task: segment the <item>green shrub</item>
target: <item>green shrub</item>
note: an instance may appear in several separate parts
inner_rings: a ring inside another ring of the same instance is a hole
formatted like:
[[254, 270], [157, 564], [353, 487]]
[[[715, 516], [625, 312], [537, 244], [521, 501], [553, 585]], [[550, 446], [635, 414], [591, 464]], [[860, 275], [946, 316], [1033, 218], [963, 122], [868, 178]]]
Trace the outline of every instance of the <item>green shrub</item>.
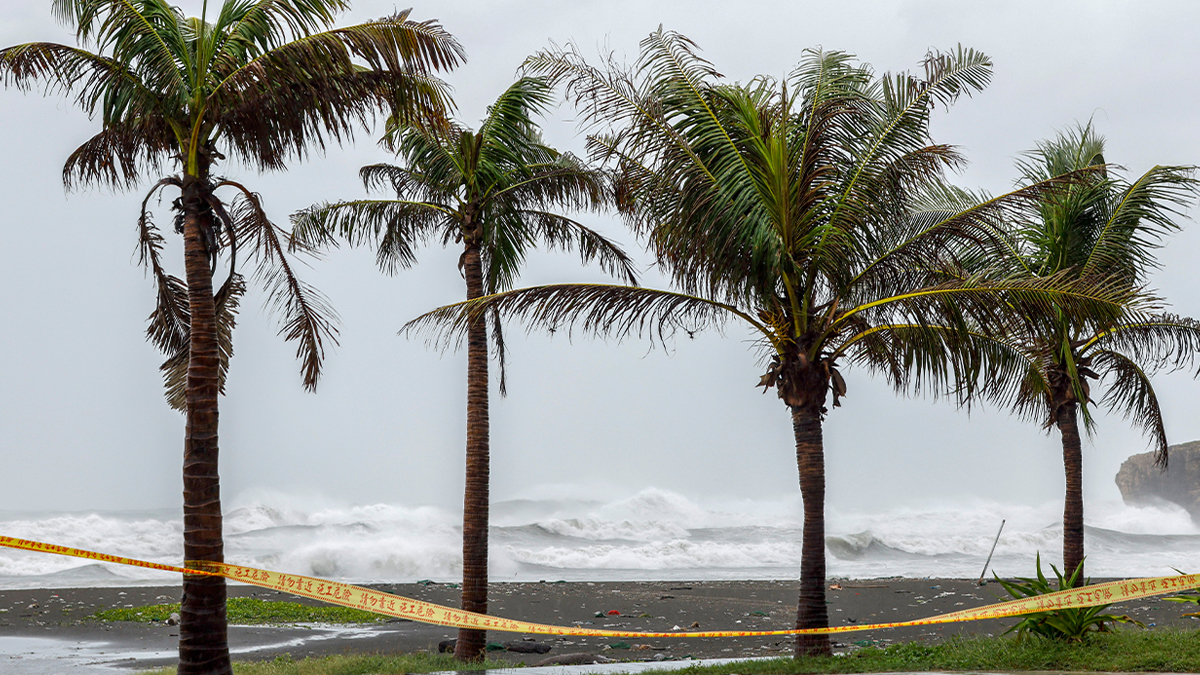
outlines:
[[[1118, 623], [1131, 623], [1144, 627], [1141, 623], [1127, 616], [1103, 613], [1111, 604], [1089, 607], [1063, 608], [1027, 615], [1004, 634], [1016, 632], [1019, 639], [1032, 635], [1048, 639], [1080, 642], [1090, 633], [1110, 632], [1112, 626]], [[996, 580], [1016, 599], [1033, 597], [1075, 587], [1079, 571], [1077, 567], [1068, 580], [1055, 566], [1051, 567], [1057, 579], [1057, 588], [1053, 588], [1042, 571], [1039, 554], [1037, 555], [1037, 578], [1017, 578], [1017, 582], [1006, 582], [997, 576]]]

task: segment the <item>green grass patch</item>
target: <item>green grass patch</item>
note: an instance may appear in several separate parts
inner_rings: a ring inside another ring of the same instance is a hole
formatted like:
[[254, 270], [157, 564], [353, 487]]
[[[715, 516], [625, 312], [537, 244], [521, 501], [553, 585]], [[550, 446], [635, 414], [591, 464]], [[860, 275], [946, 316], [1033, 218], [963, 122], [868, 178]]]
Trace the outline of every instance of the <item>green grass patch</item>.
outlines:
[[1159, 629], [1146, 631], [1125, 631], [1092, 635], [1077, 643], [1035, 638], [1020, 640], [1014, 637], [952, 639], [939, 644], [915, 642], [899, 644], [884, 648], [868, 647], [843, 656], [767, 660], [730, 665], [687, 668], [681, 672], [690, 675], [796, 675], [802, 673], [851, 673], [913, 671], [1029, 671], [1200, 672], [1200, 635], [1195, 631], [1172, 629]]
[[[255, 662], [234, 662], [234, 675], [361, 675], [419, 673], [426, 673], [438, 671], [469, 671], [493, 668], [513, 667], [512, 663], [489, 660], [480, 663], [466, 664], [455, 661], [451, 655], [420, 653], [398, 655], [377, 655], [333, 656], [295, 660], [287, 656], [281, 656], [269, 661]], [[175, 675], [175, 668], [163, 668], [150, 671], [143, 671], [137, 675]]]
[[[388, 617], [365, 611], [335, 606], [311, 606], [294, 602], [270, 601], [243, 597], [228, 599], [227, 604], [228, 622], [238, 624], [319, 623], [371, 623], [387, 621]], [[98, 611], [89, 617], [97, 620], [145, 622], [166, 621], [170, 614], [180, 612], [180, 603], [126, 608], [118, 608]]]

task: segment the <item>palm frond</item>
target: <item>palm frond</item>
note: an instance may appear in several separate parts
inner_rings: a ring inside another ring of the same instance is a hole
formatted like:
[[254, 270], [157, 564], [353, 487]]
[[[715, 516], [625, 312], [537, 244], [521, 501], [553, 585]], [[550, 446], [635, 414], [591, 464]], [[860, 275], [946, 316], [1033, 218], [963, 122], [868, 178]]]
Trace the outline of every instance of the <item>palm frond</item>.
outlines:
[[295, 40], [332, 26], [337, 14], [350, 9], [350, 4], [345, 0], [332, 0], [296, 2], [292, 0], [241, 0], [223, 3], [212, 29], [215, 40], [213, 52], [213, 71], [225, 73], [232, 72], [237, 66], [278, 46], [288, 39]]
[[394, 274], [402, 269], [407, 269], [415, 263], [415, 246], [426, 242], [437, 230], [444, 229], [447, 216], [444, 210], [433, 204], [395, 200], [361, 200], [315, 205], [295, 213], [291, 217], [293, 227], [289, 240], [290, 250], [307, 250], [336, 245], [343, 239], [351, 246], [373, 245], [377, 252], [377, 264], [386, 274]]
[[310, 390], [314, 390], [319, 379], [326, 344], [337, 345], [336, 313], [320, 293], [295, 275], [281, 240], [289, 236], [271, 222], [263, 210], [258, 196], [241, 185], [230, 181], [224, 181], [215, 187], [230, 186], [241, 192], [230, 212], [236, 227], [238, 240], [250, 249], [250, 254], [257, 263], [255, 277], [265, 286], [268, 296], [268, 306], [281, 317], [280, 333], [286, 341], [297, 341], [297, 358], [301, 361], [304, 386]]
[[493, 310], [490, 314], [491, 329], [490, 333], [493, 344], [493, 353], [497, 361], [499, 375], [498, 390], [501, 396], [507, 396], [507, 350], [504, 338], [501, 318], [498, 311]]
[[[441, 117], [452, 107], [448, 86], [429, 71], [452, 68], [464, 59], [459, 43], [434, 22], [413, 22], [405, 12], [376, 21], [317, 33], [272, 48], [229, 73], [209, 94], [207, 104], [220, 112], [221, 131], [233, 151], [249, 164], [275, 170], [290, 157], [303, 157], [309, 146], [324, 148], [327, 143], [349, 141], [355, 129], [368, 126], [378, 112], [388, 110], [405, 118], [415, 115]], [[367, 62], [364, 68], [355, 59]]]
[[574, 44], [568, 43], [564, 48], [553, 44], [549, 50], [542, 50], [529, 57], [522, 66], [522, 71], [544, 77], [552, 86], [564, 88], [568, 100], [585, 113], [580, 125], [585, 129], [599, 125], [614, 126], [644, 117], [654, 117], [638, 88], [632, 70], [616, 61], [611, 54], [602, 58], [603, 67], [590, 66]]
[[632, 258], [618, 245], [597, 232], [570, 218], [546, 211], [525, 210], [521, 213], [526, 222], [530, 223], [537, 239], [545, 243], [550, 250], [561, 248], [565, 250], [578, 250], [583, 264], [596, 260], [603, 271], [630, 286], [638, 286], [637, 272]]
[[276, 80], [310, 80], [318, 73], [344, 75], [356, 71], [354, 58], [365, 60], [368, 70], [407, 76], [427, 74], [429, 70], [450, 70], [464, 60], [463, 50], [456, 40], [435, 21], [416, 22], [408, 19], [411, 10], [405, 10], [388, 17], [352, 26], [305, 34], [266, 50], [229, 72], [209, 95], [210, 101], [249, 94]]
[[505, 185], [497, 185], [487, 198], [494, 199], [504, 196], [511, 200], [538, 205], [544, 208], [556, 206], [572, 210], [589, 210], [598, 211], [612, 203], [612, 190], [609, 176], [604, 172], [588, 166], [569, 153], [557, 154], [547, 149], [548, 161], [524, 163], [525, 169], [519, 173], [511, 169], [504, 178]]
[[45, 42], [22, 44], [0, 50], [0, 84], [27, 91], [40, 81], [47, 95], [60, 94], [73, 95], [78, 106], [90, 115], [101, 112], [106, 122], [126, 121], [161, 113], [163, 93], [156, 90], [126, 63], [79, 48]]
[[599, 337], [621, 340], [632, 336], [665, 342], [683, 327], [693, 332], [705, 328], [722, 326], [732, 317], [741, 318], [765, 334], [767, 330], [762, 324], [735, 307], [702, 298], [664, 290], [614, 285], [590, 284], [558, 284], [518, 289], [441, 307], [408, 322], [401, 331], [402, 335], [424, 334], [431, 345], [443, 349], [461, 344], [469, 324], [490, 312], [495, 312], [505, 319], [524, 323], [527, 329], [567, 330], [572, 336], [576, 330]]
[[1154, 447], [1156, 464], [1165, 470], [1168, 462], [1168, 444], [1160, 406], [1155, 392], [1147, 374], [1134, 360], [1116, 351], [1103, 349], [1095, 351], [1093, 365], [1101, 372], [1108, 382], [1107, 390], [1101, 402], [1116, 411], [1143, 429]]
[[1110, 194], [1102, 214], [1106, 216], [1080, 270], [1080, 274], [1094, 274], [1101, 270], [1111, 274], [1121, 271], [1134, 282], [1143, 281], [1147, 273], [1157, 268], [1158, 264], [1152, 254], [1165, 235], [1180, 229], [1177, 219], [1182, 218], [1186, 209], [1191, 206], [1200, 190], [1200, 181], [1194, 179], [1195, 167], [1155, 166], [1118, 194]]
[[[233, 352], [233, 331], [236, 326], [236, 318], [240, 305], [240, 301], [246, 290], [245, 280], [239, 275], [234, 274], [229, 277], [215, 296], [218, 349], [218, 391], [224, 395], [228, 371]], [[190, 342], [184, 342], [181, 348], [174, 351], [168, 351], [168, 358], [160, 366], [168, 405], [178, 411], [186, 411], [187, 375], [190, 356]], [[190, 337], [190, 323], [186, 328]]]
[[955, 188], [934, 183], [909, 192], [918, 198], [896, 226], [871, 230], [857, 237], [857, 249], [863, 260], [862, 270], [844, 284], [853, 296], [865, 298], [885, 295], [893, 288], [913, 287], [930, 278], [929, 272], [946, 268], [947, 264], [961, 265], [975, 273], [1003, 276], [1029, 271], [1018, 241], [1009, 224], [1035, 217], [1045, 202], [1091, 177], [1093, 171], [1086, 169], [1052, 177], [997, 196], [974, 195]]
[[899, 393], [914, 394], [951, 395], [959, 405], [968, 408], [980, 401], [994, 404], [1030, 421], [1044, 422], [1048, 403], [1049, 387], [1046, 371], [1047, 361], [1018, 341], [983, 333], [964, 325], [913, 324], [877, 324], [847, 337], [832, 347], [835, 358], [845, 353], [851, 364], [865, 367], [884, 377]]
[[889, 181], [879, 180], [888, 174], [880, 168], [892, 165], [896, 160], [918, 148], [929, 145], [928, 125], [930, 110], [939, 103], [947, 106], [963, 94], [982, 90], [991, 79], [991, 61], [984, 53], [959, 47], [953, 55], [932, 51], [924, 59], [925, 78], [921, 79], [905, 73], [881, 78], [875, 105], [859, 107], [869, 121], [865, 121], [865, 138], [856, 145], [854, 166], [841, 188], [842, 195], [830, 220], [837, 224], [844, 217], [857, 221], [856, 211], [869, 208]]
[[1190, 368], [1195, 364], [1200, 353], [1200, 321], [1187, 317], [1163, 313], [1135, 317], [1131, 320], [1104, 329], [1079, 347], [1079, 353], [1086, 354], [1095, 349], [1103, 349], [1122, 353], [1138, 363], [1140, 367], [1150, 372], [1165, 368], [1175, 369]]
[[996, 335], [1035, 335], [1045, 333], [1049, 323], [1063, 317], [1082, 327], [1110, 325], [1128, 312], [1154, 308], [1156, 299], [1129, 288], [1118, 280], [1076, 279], [1068, 271], [1049, 277], [1019, 277], [1004, 279], [973, 277], [952, 280], [936, 285], [895, 294], [846, 308], [832, 323], [830, 333], [841, 331], [854, 319], [865, 320], [872, 324], [897, 323], [936, 323], [977, 327], [981, 332]]
[[281, 170], [289, 159], [304, 159], [312, 149], [322, 150], [331, 143], [343, 143], [353, 140], [355, 129], [368, 128], [381, 110], [402, 110], [408, 115], [441, 117], [449, 106], [448, 89], [444, 82], [432, 76], [387, 73], [364, 70], [322, 75], [305, 81], [281, 80], [272, 85], [231, 98], [221, 116], [222, 134], [232, 155], [251, 166], [266, 170]]
[[[190, 354], [190, 304], [186, 282], [166, 272], [161, 259], [161, 254], [165, 241], [147, 209], [147, 204], [157, 191], [166, 186], [181, 187], [182, 182], [172, 177], [162, 180], [152, 188], [143, 201], [138, 222], [139, 247], [138, 252], [139, 263], [154, 277], [157, 289], [156, 307], [148, 318], [147, 339], [168, 357], [160, 367], [164, 381], [166, 399], [172, 408], [181, 411], [186, 410], [187, 373]], [[232, 259], [229, 276], [215, 295], [217, 336], [219, 353], [218, 380], [219, 391], [223, 393], [230, 360], [233, 354], [232, 336], [241, 299], [247, 289], [244, 279], [233, 270]]]
[[148, 318], [147, 337], [158, 349], [167, 354], [175, 354], [187, 349], [190, 332], [190, 311], [186, 285], [184, 281], [167, 273], [161, 259], [161, 255], [165, 241], [147, 209], [148, 202], [159, 189], [168, 185], [180, 186], [179, 180], [169, 178], [162, 180], [152, 188], [143, 200], [138, 223], [138, 261], [154, 278], [157, 291], [157, 302], [154, 310]]
[[487, 110], [487, 115], [477, 131], [487, 142], [497, 144], [499, 149], [518, 149], [540, 141], [540, 132], [533, 120], [534, 116], [545, 114], [549, 109], [552, 102], [552, 88], [545, 79], [536, 77], [521, 77], [506, 89]]
[[198, 72], [188, 58], [189, 46], [184, 31], [185, 22], [179, 9], [168, 4], [163, 0], [141, 0], [137, 3], [126, 0], [54, 0], [53, 11], [60, 20], [76, 29], [76, 36], [82, 44], [92, 43], [109, 52], [115, 61], [129, 65], [149, 89], [163, 99], [172, 101], [178, 106], [185, 101], [189, 92], [198, 86]]

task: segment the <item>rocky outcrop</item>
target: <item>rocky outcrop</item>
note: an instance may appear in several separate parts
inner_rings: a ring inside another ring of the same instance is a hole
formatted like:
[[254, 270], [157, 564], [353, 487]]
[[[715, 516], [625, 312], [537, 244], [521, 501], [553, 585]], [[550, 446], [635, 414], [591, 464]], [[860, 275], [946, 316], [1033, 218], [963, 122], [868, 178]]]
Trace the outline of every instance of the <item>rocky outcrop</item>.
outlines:
[[1200, 440], [1169, 447], [1169, 464], [1166, 472], [1155, 466], [1153, 453], [1149, 452], [1129, 457], [1122, 465], [1115, 479], [1126, 504], [1138, 506], [1159, 504], [1165, 501], [1179, 505], [1186, 509], [1196, 523], [1200, 524]]

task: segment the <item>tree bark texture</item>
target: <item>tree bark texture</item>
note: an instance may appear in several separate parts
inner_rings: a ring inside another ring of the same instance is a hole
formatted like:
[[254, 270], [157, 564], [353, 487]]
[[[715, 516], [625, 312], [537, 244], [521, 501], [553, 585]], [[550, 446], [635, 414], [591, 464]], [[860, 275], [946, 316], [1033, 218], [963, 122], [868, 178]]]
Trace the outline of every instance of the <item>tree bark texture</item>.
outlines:
[[1063, 573], [1068, 579], [1077, 568], [1079, 572], [1077, 584], [1082, 585], [1084, 581], [1084, 528], [1082, 482], [1082, 463], [1081, 442], [1077, 417], [1077, 403], [1070, 402], [1059, 406], [1057, 413], [1057, 425], [1061, 435], [1066, 484], [1063, 524]]
[[[791, 407], [800, 485], [803, 501], [804, 519], [802, 540], [801, 587], [798, 603], [796, 629], [828, 627], [828, 613], [825, 598], [826, 569], [824, 519], [825, 485], [821, 404], [809, 404]], [[796, 636], [795, 656], [831, 654], [831, 645], [828, 636], [823, 634], [800, 634]]]
[[[488, 360], [487, 332], [485, 318], [481, 316], [468, 327], [467, 344], [468, 367], [467, 381], [466, 479], [464, 501], [463, 538], [463, 578], [461, 604], [463, 610], [487, 614], [489, 497], [489, 461]], [[464, 255], [464, 272], [467, 288], [467, 300], [483, 297], [483, 272], [479, 244], [469, 238]], [[460, 628], [455, 649], [455, 658], [464, 661], [482, 660], [486, 645], [486, 631]]]
[[[203, 182], [193, 179], [183, 185], [185, 265], [190, 311], [190, 335], [186, 398], [187, 410], [183, 469], [184, 555], [186, 561], [224, 561], [218, 462], [218, 436], [219, 350], [211, 267], [206, 242], [211, 212], [202, 206]], [[181, 613], [178, 675], [228, 675], [232, 673], [228, 648], [225, 580], [219, 577], [184, 575]]]

